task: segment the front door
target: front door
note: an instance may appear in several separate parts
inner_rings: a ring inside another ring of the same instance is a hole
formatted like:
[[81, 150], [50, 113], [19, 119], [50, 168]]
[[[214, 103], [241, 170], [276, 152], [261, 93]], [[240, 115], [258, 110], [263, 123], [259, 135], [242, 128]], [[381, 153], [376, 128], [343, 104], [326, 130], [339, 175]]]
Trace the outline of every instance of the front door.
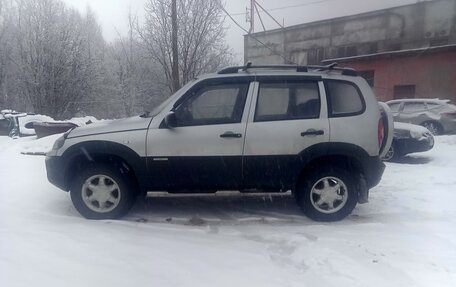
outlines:
[[176, 128], [163, 128], [149, 130], [147, 146], [149, 178], [154, 189], [174, 191], [196, 190], [215, 190], [240, 187], [242, 179], [242, 155], [244, 144], [248, 108], [246, 104], [251, 80], [247, 79], [243, 82], [231, 79], [204, 80], [187, 92], [175, 105], [173, 111], [176, 116]]

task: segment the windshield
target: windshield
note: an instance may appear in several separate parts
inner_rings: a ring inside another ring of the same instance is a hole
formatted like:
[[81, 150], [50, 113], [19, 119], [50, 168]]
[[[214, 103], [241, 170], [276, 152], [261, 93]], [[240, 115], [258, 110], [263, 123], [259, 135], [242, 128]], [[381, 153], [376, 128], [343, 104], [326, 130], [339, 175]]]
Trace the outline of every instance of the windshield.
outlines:
[[191, 87], [196, 80], [196, 79], [189, 82], [179, 90], [171, 96], [165, 100], [151, 111], [149, 115], [150, 117], [154, 117], [160, 113], [164, 108], [172, 102], [176, 100], [190, 87]]

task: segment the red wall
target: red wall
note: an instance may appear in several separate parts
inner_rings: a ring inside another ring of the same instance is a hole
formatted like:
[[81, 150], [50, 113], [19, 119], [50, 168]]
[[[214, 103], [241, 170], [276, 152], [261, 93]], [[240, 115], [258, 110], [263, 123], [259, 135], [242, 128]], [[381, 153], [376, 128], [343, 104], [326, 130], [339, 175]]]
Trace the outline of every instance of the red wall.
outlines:
[[413, 56], [384, 58], [369, 60], [361, 60], [350, 62], [345, 62], [340, 66], [351, 67], [359, 71], [370, 70], [375, 70], [374, 83], [374, 91], [378, 99], [384, 101], [393, 99], [394, 85], [416, 85], [415, 98], [433, 98], [450, 99], [456, 104], [456, 51], [422, 55], [424, 54], [419, 52]]

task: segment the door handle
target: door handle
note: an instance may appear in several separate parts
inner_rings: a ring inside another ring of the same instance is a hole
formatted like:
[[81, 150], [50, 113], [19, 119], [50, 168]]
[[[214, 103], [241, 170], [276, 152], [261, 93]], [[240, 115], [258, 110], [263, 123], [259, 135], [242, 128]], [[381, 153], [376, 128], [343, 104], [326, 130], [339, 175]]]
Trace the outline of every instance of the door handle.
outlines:
[[238, 133], [230, 132], [232, 131], [228, 131], [220, 135], [221, 138], [241, 138], [242, 136], [242, 134]]
[[311, 136], [324, 135], [324, 131], [322, 130], [309, 129], [306, 131], [301, 133], [301, 136]]

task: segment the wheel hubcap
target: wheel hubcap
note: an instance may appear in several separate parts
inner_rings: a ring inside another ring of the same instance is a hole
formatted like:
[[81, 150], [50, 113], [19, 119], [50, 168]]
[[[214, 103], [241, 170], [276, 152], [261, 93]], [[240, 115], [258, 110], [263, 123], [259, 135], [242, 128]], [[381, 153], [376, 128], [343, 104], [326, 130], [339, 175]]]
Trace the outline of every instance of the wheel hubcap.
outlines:
[[96, 212], [103, 213], [109, 212], [118, 206], [121, 196], [120, 189], [117, 183], [111, 178], [107, 176], [103, 175], [96, 175], [87, 179], [84, 183], [81, 190], [82, 194], [82, 198], [87, 207]]
[[384, 157], [384, 160], [391, 160], [393, 158], [394, 154], [394, 148], [392, 145]]
[[437, 126], [433, 123], [426, 123], [424, 126], [434, 135], [438, 135], [438, 130]]
[[343, 181], [335, 177], [324, 177], [317, 181], [313, 186], [311, 190], [310, 197], [311, 202], [314, 208], [323, 213], [329, 214], [334, 213], [338, 211], [343, 208], [347, 201], [348, 195], [347, 188]]

